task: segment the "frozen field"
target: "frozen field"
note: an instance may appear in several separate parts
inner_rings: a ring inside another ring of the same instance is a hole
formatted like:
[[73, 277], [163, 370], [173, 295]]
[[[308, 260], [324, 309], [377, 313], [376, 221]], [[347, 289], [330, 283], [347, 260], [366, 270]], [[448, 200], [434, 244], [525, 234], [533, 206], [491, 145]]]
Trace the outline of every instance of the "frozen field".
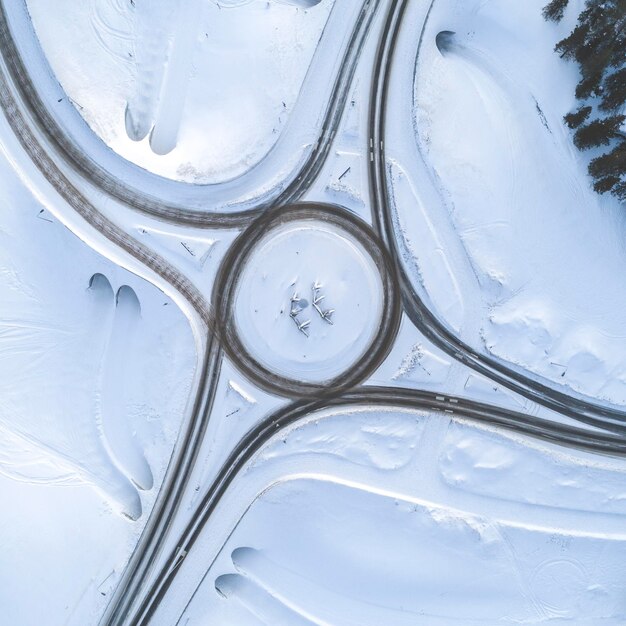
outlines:
[[[623, 505], [607, 501], [622, 491], [625, 463], [591, 459], [588, 455], [565, 454], [551, 446], [537, 445], [465, 424], [456, 424], [444, 432], [437, 416], [385, 410], [350, 410], [314, 415], [310, 422], [264, 450], [247, 477], [249, 488], [260, 493], [250, 508], [241, 491], [229, 500], [223, 516], [244, 514], [184, 613], [192, 624], [214, 619], [219, 623], [248, 624], [338, 624], [342, 625], [552, 623], [618, 624], [623, 620], [624, 566]], [[208, 537], [202, 546], [209, 551], [213, 546]], [[571, 477], [587, 475], [575, 484]]]
[[554, 44], [572, 30], [585, 1], [571, 0], [561, 23], [543, 21], [543, 1], [473, 0], [106, 0], [0, 0], [0, 495], [4, 504], [0, 533], [0, 626], [495, 626], [507, 624], [617, 626], [626, 620], [626, 288], [621, 278], [626, 262], [624, 206], [591, 190], [586, 157], [576, 150], [561, 117], [576, 106], [577, 67], [553, 53]]
[[[0, 164], [4, 192], [0, 201], [0, 495], [5, 504], [1, 536], [3, 550], [1, 603], [6, 624], [91, 623], [133, 548], [161, 482], [185, 410], [195, 365], [195, 345], [186, 319], [166, 295], [91, 250], [46, 210], [22, 183], [3, 154]], [[26, 602], [20, 592], [30, 579], [31, 602]]]
[[[29, 0], [27, 4], [34, 26], [48, 60], [62, 86], [92, 130], [118, 154], [145, 169], [165, 177], [192, 183], [216, 183], [244, 174], [266, 156], [286, 126], [292, 110], [304, 108], [304, 103], [298, 103], [298, 94], [333, 4], [332, 0], [317, 2], [185, 2], [132, 3], [121, 0], [102, 0], [82, 2], [62, 1], [51, 14], [47, 1]], [[302, 9], [308, 5], [318, 5], [307, 11]]]
[[[616, 199], [595, 195], [588, 182], [584, 157], [576, 151], [561, 117], [575, 106], [574, 91], [578, 73], [551, 52], [555, 42], [569, 32], [574, 23], [575, 11], [558, 27], [541, 19], [541, 2], [518, 3], [436, 2], [425, 27], [415, 75], [410, 65], [398, 70], [397, 81], [405, 80], [404, 94], [408, 99], [412, 76], [414, 108], [411, 114], [401, 99], [396, 102], [397, 124], [392, 131], [399, 139], [410, 123], [416, 130], [416, 145], [389, 143], [388, 153], [400, 234], [420, 265], [410, 270], [447, 324], [468, 343], [514, 365], [583, 394], [622, 406], [626, 401], [626, 339], [623, 310], [626, 299], [626, 287], [620, 276], [626, 257], [623, 208]], [[407, 55], [419, 35], [418, 21], [410, 34], [407, 28]]]

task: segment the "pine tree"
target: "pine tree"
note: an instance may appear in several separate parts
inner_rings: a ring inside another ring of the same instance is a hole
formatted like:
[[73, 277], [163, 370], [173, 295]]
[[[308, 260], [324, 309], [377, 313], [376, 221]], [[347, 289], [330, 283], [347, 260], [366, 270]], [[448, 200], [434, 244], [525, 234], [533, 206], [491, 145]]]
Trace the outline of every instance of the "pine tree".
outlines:
[[618, 177], [626, 171], [626, 139], [622, 139], [611, 151], [593, 159], [589, 165], [589, 173], [595, 178], [600, 178], [608, 176]]
[[603, 85], [602, 96], [602, 101], [598, 107], [605, 111], [615, 111], [626, 104], [626, 67], [623, 67], [605, 78]]
[[568, 4], [569, 0], [552, 0], [549, 4], [544, 7], [543, 11], [543, 15], [544, 19], [553, 21], [558, 22], [563, 18], [564, 11]]
[[608, 176], [600, 179], [596, 179], [593, 185], [593, 189], [598, 193], [602, 193], [611, 192], [617, 187], [620, 182], [619, 177], [613, 176]]
[[588, 26], [585, 24], [578, 24], [570, 35], [556, 44], [555, 51], [560, 54], [560, 56], [567, 59], [574, 58], [577, 51], [584, 43], [589, 30]]
[[[571, 34], [557, 43], [554, 50], [563, 58], [576, 61], [580, 70], [581, 78], [575, 90], [575, 97], [582, 102], [578, 109], [564, 116], [564, 122], [574, 133], [574, 144], [581, 150], [602, 146], [609, 146], [608, 151], [596, 157], [589, 163], [588, 170], [594, 181], [594, 189], [600, 193], [610, 192], [621, 200], [626, 202], [626, 137], [621, 129], [625, 119], [626, 105], [626, 0], [587, 0]], [[568, 2], [553, 0], [542, 10], [545, 20], [560, 21]], [[598, 111], [603, 113], [608, 115], [598, 115]]]
[[592, 106], [581, 106], [577, 111], [568, 113], [564, 116], [564, 120], [567, 125], [570, 129], [574, 129], [579, 127], [582, 123], [586, 121], [590, 114], [592, 110]]
[[574, 134], [574, 143], [577, 148], [582, 150], [603, 145], [608, 145], [614, 139], [619, 136], [618, 132], [626, 117], [625, 115], [614, 115], [604, 118], [596, 119], [587, 124], [579, 127]]
[[596, 74], [591, 76], [583, 77], [575, 89], [575, 97], [580, 100], [585, 100], [589, 98], [593, 95], [599, 95], [599, 89], [602, 78], [602, 74]]
[[615, 24], [614, 33], [612, 39], [612, 45], [613, 53], [611, 59], [611, 66], [616, 68], [622, 66], [625, 62], [626, 38], [626, 5], [623, 8], [624, 16]]

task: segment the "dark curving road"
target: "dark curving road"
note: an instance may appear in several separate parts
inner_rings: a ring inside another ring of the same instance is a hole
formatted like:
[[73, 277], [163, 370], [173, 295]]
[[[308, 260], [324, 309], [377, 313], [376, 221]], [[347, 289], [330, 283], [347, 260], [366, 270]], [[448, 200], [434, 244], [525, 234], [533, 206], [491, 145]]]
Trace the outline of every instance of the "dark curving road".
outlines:
[[390, 71], [399, 28], [408, 0], [399, 0], [390, 7], [377, 55], [370, 109], [371, 160], [370, 165], [371, 194], [375, 225], [391, 251], [396, 275], [400, 282], [404, 308], [418, 328], [433, 342], [454, 358], [534, 401], [583, 422], [615, 432], [597, 432], [561, 424], [461, 398], [423, 391], [392, 388], [362, 387], [335, 394], [326, 394], [318, 401], [298, 401], [263, 421], [243, 438], [224, 464], [217, 478], [205, 494], [167, 561], [168, 565], [160, 571], [128, 624], [135, 626], [148, 624], [171, 585], [182, 562], [204, 528], [228, 487], [254, 456], [276, 433], [322, 408], [353, 405], [390, 406], [442, 412], [450, 416], [458, 416], [563, 445], [598, 453], [624, 456], [626, 449], [623, 427], [618, 423], [625, 417], [621, 412], [572, 398], [513, 372], [499, 363], [477, 353], [454, 337], [426, 308], [403, 271], [398, 260], [389, 204], [384, 155], [384, 123]]
[[[291, 406], [310, 406], [314, 397], [314, 405], [330, 405], [338, 394], [357, 385], [370, 377], [384, 360], [393, 346], [399, 327], [401, 312], [399, 293], [392, 271], [391, 259], [369, 225], [340, 207], [318, 203], [301, 203], [271, 208], [256, 219], [233, 243], [220, 265], [213, 292], [207, 322], [216, 351], [223, 350], [242, 373], [259, 387], [277, 395], [301, 399]], [[240, 267], [267, 230], [288, 222], [305, 220], [323, 221], [347, 232], [359, 242], [371, 256], [380, 272], [384, 290], [380, 329], [365, 352], [351, 368], [334, 379], [315, 384], [296, 381], [266, 369], [248, 353], [237, 335], [232, 319], [232, 300], [240, 273]], [[184, 476], [180, 468], [173, 474], [176, 481], [169, 494], [167, 516], [158, 520], [159, 534], [154, 533], [144, 545], [138, 546], [128, 567], [109, 604], [102, 623], [107, 625], [148, 623], [141, 618], [142, 607], [137, 607], [138, 599], [152, 597], [153, 592], [145, 590], [170, 524], [185, 492], [185, 486], [201, 445], [220, 368], [212, 364], [213, 380], [202, 389], [202, 401], [206, 411], [198, 415], [198, 428], [188, 440], [191, 454]], [[171, 554], [157, 574], [153, 586], [160, 586], [162, 578], [179, 568], [181, 551], [187, 550], [179, 538], [176, 550]], [[262, 423], [268, 427], [259, 429], [257, 443], [262, 444], [264, 437], [291, 423], [287, 421], [282, 425], [270, 417]], [[248, 435], [244, 440], [253, 446], [257, 441]], [[199, 510], [192, 512], [192, 519], [198, 519]], [[251, 446], [248, 457], [255, 453], [255, 449]], [[297, 413], [297, 420], [307, 413]], [[213, 359], [221, 359], [217, 352]]]
[[[206, 430], [221, 364], [222, 344], [244, 374], [263, 387], [266, 373], [260, 365], [247, 363], [242, 350], [229, 343], [230, 294], [238, 278], [230, 265], [222, 264], [213, 295], [214, 309], [192, 283], [167, 261], [105, 218], [64, 175], [43, 146], [42, 137], [96, 187], [155, 217], [198, 226], [249, 226], [248, 233], [237, 240], [226, 259], [236, 266], [275, 219], [288, 216], [287, 210], [273, 207], [296, 200], [317, 176], [326, 157], [341, 115], [355, 67], [378, 2], [364, 2], [325, 119], [318, 145], [299, 174], [274, 199], [246, 213], [226, 215], [188, 211], [184, 207], [162, 206], [133, 193], [117, 180], [107, 180], [106, 173], [91, 171], [86, 155], [79, 154], [70, 139], [61, 135], [39, 99], [13, 42], [4, 11], [4, 0], [0, 0], [0, 104], [23, 148], [65, 201], [94, 228], [156, 273], [189, 301], [206, 326], [208, 337], [194, 409], [180, 436], [156, 504], [136, 549], [101, 622], [108, 625], [148, 623], [171, 584], [182, 559], [193, 546], [229, 485], [262, 447], [279, 431], [326, 407], [351, 406], [395, 406], [442, 413], [485, 423], [556, 443], [598, 453], [624, 456], [626, 449], [624, 412], [570, 397], [511, 370], [495, 360], [478, 353], [455, 337], [424, 305], [405, 274], [398, 259], [393, 228], [384, 153], [385, 113], [393, 54], [408, 0], [392, 0], [377, 53], [370, 107], [371, 193], [375, 227], [386, 246], [361, 223], [336, 207], [298, 205], [290, 211], [317, 211], [327, 219], [339, 219], [342, 227], [358, 230], [381, 261], [377, 264], [389, 289], [385, 328], [371, 357], [355, 363], [356, 374], [333, 381], [324, 389], [310, 389], [273, 376], [270, 385], [273, 392], [299, 398], [280, 411], [266, 418], [240, 441], [201, 500], [188, 525], [160, 570], [155, 570], [157, 558], [177, 512]], [[370, 375], [389, 350], [397, 331], [400, 293], [404, 309], [422, 334], [453, 358], [539, 404], [609, 432], [577, 428], [472, 401], [431, 392], [383, 387], [355, 387]]]
[[[446, 327], [426, 305], [405, 272], [398, 253], [393, 221], [385, 156], [385, 137], [386, 111], [389, 94], [390, 77], [396, 46], [408, 0], [398, 0], [393, 2], [387, 16], [375, 64], [370, 102], [369, 130], [370, 140], [369, 176], [374, 228], [380, 235], [391, 253], [402, 292], [403, 308], [417, 329], [432, 343], [451, 357], [492, 380], [536, 403], [588, 425], [626, 435], [626, 411], [600, 404], [564, 393], [512, 369], [502, 362], [479, 352], [464, 342]], [[416, 54], [417, 58], [423, 41], [425, 29], [434, 1], [432, 0], [422, 28]]]
[[[193, 307], [207, 328], [207, 343], [201, 366], [200, 383], [192, 413], [179, 437], [155, 505], [131, 559], [110, 601], [102, 624], [124, 624], [153, 567], [178, 509], [207, 427], [220, 370], [222, 349], [219, 337], [221, 333], [210, 305], [196, 287], [179, 271], [154, 251], [129, 235], [112, 221], [101, 214], [85, 195], [78, 190], [64, 174], [39, 138], [44, 136], [55, 148], [59, 138], [50, 119], [42, 115], [41, 104], [19, 56], [6, 21], [2, 2], [0, 2], [0, 106], [26, 153], [62, 198], [89, 224], [115, 244], [138, 260], [178, 291]], [[325, 132], [329, 140], [320, 149], [317, 156], [290, 189], [290, 195], [296, 196], [315, 178], [329, 149], [331, 132]], [[335, 87], [344, 94], [337, 93], [331, 110], [335, 111], [326, 124], [338, 125], [349, 83]], [[391, 289], [385, 309], [392, 329], [396, 328], [400, 313], [395, 291]], [[366, 377], [376, 367], [390, 346], [392, 339], [384, 342], [369, 365], [361, 368], [360, 377]], [[338, 216], [336, 220], [348, 222], [336, 207], [329, 211]], [[367, 27], [373, 14], [369, 1], [363, 4], [368, 11]], [[349, 229], [365, 231], [368, 225], [350, 224]], [[231, 216], [226, 216], [220, 226], [233, 226]], [[344, 81], [350, 81], [354, 70], [342, 73]], [[254, 215], [246, 217], [246, 221], [262, 214], [265, 209], [259, 208]], [[358, 44], [358, 54], [363, 44], [362, 39]], [[203, 225], [211, 223], [212, 215]], [[356, 65], [356, 58], [349, 63]]]
[[[6, 10], [7, 2], [21, 2], [25, 0], [0, 0], [0, 45], [7, 73], [13, 80], [13, 87], [18, 93], [22, 107], [62, 160], [71, 168], [101, 191], [140, 212], [160, 220], [201, 228], [243, 228], [269, 207], [296, 202], [315, 180], [327, 158], [336, 131], [340, 123], [356, 68], [371, 25], [380, 4], [378, 0], [362, 0], [362, 6], [347, 43], [338, 74], [335, 79], [331, 97], [326, 107], [316, 141], [298, 170], [290, 175], [289, 179], [276, 186], [271, 194], [251, 209], [238, 210], [235, 204], [226, 211], [191, 209], [179, 202], [166, 202], [156, 196], [131, 186], [123, 180], [113, 176], [81, 150], [61, 126], [53, 114], [48, 110], [30, 76], [12, 33]], [[206, 204], [211, 200], [211, 186], [206, 184]]]
[[[308, 397], [321, 398], [355, 386], [372, 375], [389, 353], [396, 339], [402, 312], [399, 289], [393, 269], [393, 262], [384, 246], [368, 225], [355, 215], [338, 206], [320, 203], [301, 203], [272, 208], [257, 219], [235, 240], [221, 264], [215, 282], [212, 299], [223, 348], [242, 374], [258, 387], [272, 394], [293, 398]], [[290, 222], [321, 222], [332, 225], [337, 231], [346, 233], [359, 243], [372, 259], [380, 274], [382, 287], [382, 311], [376, 335], [363, 353], [348, 370], [343, 372], [333, 379], [320, 382], [305, 382], [283, 376], [269, 370], [249, 352], [240, 337], [233, 318], [234, 297], [243, 266], [261, 240], [273, 229]]]
[[521, 413], [454, 396], [426, 391], [388, 387], [365, 386], [312, 401], [302, 400], [294, 402], [265, 419], [245, 435], [223, 465], [217, 477], [195, 509], [187, 526], [166, 561], [167, 565], [159, 573], [144, 596], [141, 603], [126, 623], [130, 626], [148, 625], [163, 598], [169, 589], [186, 554], [191, 550], [229, 486], [248, 465], [250, 461], [270, 440], [284, 429], [320, 410], [328, 408], [365, 406], [405, 408], [441, 413], [448, 417], [456, 417], [509, 430], [549, 442], [590, 452], [620, 456], [626, 456], [626, 440], [612, 433], [595, 433], [585, 429], [527, 416]]
[[[135, 592], [153, 564], [161, 544], [177, 512], [179, 503], [194, 464], [209, 418], [221, 365], [221, 349], [214, 333], [208, 332], [201, 365], [198, 390], [190, 417], [184, 425], [178, 438], [162, 485], [141, 537], [111, 601], [112, 613], [122, 620], [127, 597]], [[0, 107], [27, 155], [31, 159], [57, 192], [77, 214], [114, 244], [138, 260], [168, 283], [190, 303], [208, 330], [215, 327], [209, 304], [201, 293], [184, 275], [161, 256], [131, 236], [97, 210], [80, 191], [75, 188], [59, 169], [39, 140], [22, 111], [29, 109], [19, 97], [22, 92], [14, 85], [3, 54], [0, 58]]]

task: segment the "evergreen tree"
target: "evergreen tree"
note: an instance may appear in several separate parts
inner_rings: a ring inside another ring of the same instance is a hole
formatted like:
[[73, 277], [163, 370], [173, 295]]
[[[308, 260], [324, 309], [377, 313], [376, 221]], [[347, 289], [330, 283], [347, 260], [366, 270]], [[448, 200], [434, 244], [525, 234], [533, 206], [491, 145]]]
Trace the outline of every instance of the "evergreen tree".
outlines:
[[609, 117], [596, 119], [587, 124], [580, 126], [576, 131], [574, 135], [574, 143], [578, 149], [582, 150], [603, 145], [608, 145], [614, 139], [619, 136], [618, 133], [620, 127], [626, 118], [624, 115], [614, 115]]
[[622, 139], [611, 151], [593, 159], [589, 165], [589, 173], [595, 178], [600, 178], [610, 176], [619, 177], [622, 173], [626, 172], [626, 139]]
[[626, 103], [626, 67], [623, 67], [605, 78], [603, 85], [602, 96], [602, 101], [598, 107], [605, 111], [615, 111], [623, 107]]
[[579, 127], [582, 123], [586, 121], [590, 114], [592, 110], [592, 106], [581, 106], [577, 111], [568, 113], [564, 116], [564, 120], [567, 125], [570, 129], [574, 129]]
[[594, 191], [601, 193], [612, 192], [620, 182], [619, 177], [613, 176], [608, 176], [600, 179], [596, 179], [593, 185]]
[[[574, 144], [581, 150], [602, 146], [609, 146], [609, 150], [590, 161], [588, 169], [594, 181], [594, 189], [600, 193], [611, 192], [621, 200], [626, 202], [626, 136], [622, 130], [626, 111], [626, 0], [587, 0], [572, 32], [556, 44], [555, 50], [562, 58], [576, 61], [580, 70], [581, 77], [575, 91], [576, 98], [582, 102], [578, 109], [564, 116], [564, 123], [574, 131]], [[561, 21], [568, 1], [552, 0], [543, 10], [545, 20]], [[598, 115], [598, 111], [603, 113], [611, 115]]]
[[553, 21], [558, 22], [563, 18], [564, 11], [568, 4], [569, 0], [552, 0], [549, 4], [544, 7], [543, 11], [543, 15], [544, 19]]
[[585, 100], [589, 98], [593, 95], [599, 95], [600, 82], [602, 78], [602, 74], [595, 74], [587, 77], [583, 77], [576, 87], [575, 92], [576, 99]]
[[568, 59], [574, 58], [577, 51], [584, 43], [589, 30], [589, 27], [585, 24], [578, 24], [569, 36], [557, 43], [554, 50], [559, 53], [561, 57]]

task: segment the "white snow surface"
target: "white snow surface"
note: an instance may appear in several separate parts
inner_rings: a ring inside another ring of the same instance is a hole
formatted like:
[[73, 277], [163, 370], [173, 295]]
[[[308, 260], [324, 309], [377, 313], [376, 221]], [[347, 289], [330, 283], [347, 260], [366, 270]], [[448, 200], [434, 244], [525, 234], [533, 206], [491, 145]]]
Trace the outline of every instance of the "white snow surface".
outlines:
[[204, 184], [221, 182], [244, 174], [268, 153], [285, 127], [296, 101], [334, 0], [324, 0], [320, 3], [255, 0], [248, 2], [220, 2], [205, 0], [130, 2], [123, 0], [59, 0], [51, 12], [48, 0], [26, 0], [37, 36], [59, 83], [94, 132], [119, 155], [153, 173], [179, 181]]
[[[236, 477], [179, 569], [152, 622], [157, 626], [212, 624], [223, 626], [495, 626], [506, 624], [617, 626], [626, 622], [626, 461], [567, 449], [451, 416], [381, 407], [321, 409], [277, 434]], [[584, 157], [575, 151], [561, 117], [575, 106], [576, 68], [553, 53], [553, 45], [571, 29], [583, 0], [572, 0], [562, 25], [542, 21], [543, 0], [436, 0], [409, 2], [392, 75], [385, 144], [401, 259], [428, 306], [464, 341], [561, 390], [624, 406], [626, 399], [624, 208], [590, 190]], [[49, 213], [29, 164], [2, 160], [0, 210], [0, 496], [5, 504], [0, 528], [0, 625], [97, 624], [154, 503], [190, 398], [196, 357], [190, 323], [167, 295], [120, 267], [120, 251], [98, 256], [93, 239], [72, 222], [84, 243]], [[193, 195], [204, 184], [225, 185], [218, 205], [261, 163], [280, 179], [268, 155], [290, 168], [314, 142], [316, 125], [345, 37], [361, 3], [299, 0], [180, 0], [164, 1], [86, 0], [82, 2], [25, 0], [45, 55], [71, 104], [59, 102], [59, 117], [73, 130], [72, 112], [84, 126], [74, 137], [83, 148], [100, 142], [124, 180], [138, 182], [137, 165], [167, 181], [154, 190]], [[378, 269], [355, 241], [330, 226], [290, 223], [270, 233], [253, 252], [241, 275], [233, 313], [246, 347], [270, 369], [289, 377], [321, 383], [349, 368], [378, 331], [382, 295]], [[157, 559], [161, 566], [230, 452], [252, 428], [288, 402], [259, 390], [224, 358], [204, 439], [170, 536]], [[405, 317], [390, 356], [367, 382], [453, 394], [569, 423], [483, 377], [433, 347]], [[370, 220], [367, 171], [368, 82], [379, 33], [373, 29], [327, 164], [306, 199], [337, 203]], [[237, 232], [198, 230], [139, 216], [88, 190], [108, 215], [179, 269], [208, 297], [218, 265]], [[435, 45], [436, 34], [453, 31], [443, 55]], [[54, 93], [39, 67], [38, 82], [49, 101]], [[321, 310], [334, 309], [331, 324], [311, 305], [317, 294]], [[8, 136], [2, 138], [6, 153], [16, 148]], [[420, 31], [429, 15], [415, 66]], [[386, 2], [375, 22], [381, 28]]]
[[[391, 133], [386, 146], [397, 214], [397, 229], [407, 269], [444, 322], [471, 345], [562, 387], [612, 404], [626, 404], [626, 328], [624, 324], [626, 246], [624, 209], [615, 199], [593, 193], [586, 171], [587, 158], [576, 150], [561, 117], [576, 106], [573, 90], [578, 79], [576, 67], [553, 53], [554, 44], [571, 30], [582, 3], [571, 2], [564, 22], [558, 26], [541, 18], [542, 0], [524, 2], [435, 0], [427, 22], [414, 77], [410, 65], [428, 3], [414, 5], [401, 43], [390, 107]], [[443, 30], [455, 33], [443, 54], [436, 48], [436, 35]], [[415, 125], [416, 144], [406, 141], [406, 126]], [[414, 101], [414, 119], [409, 118], [403, 97]]]
[[284, 376], [312, 382], [322, 382], [337, 376], [351, 367], [365, 351], [378, 331], [382, 310], [382, 287], [379, 270], [365, 249], [350, 235], [320, 221], [292, 222], [271, 231], [258, 243], [242, 270], [234, 300], [235, 324], [246, 349], [269, 369]]
[[[180, 620], [192, 624], [213, 620], [221, 624], [331, 624], [339, 626], [419, 625], [574, 624], [618, 625], [624, 618], [624, 553], [626, 546], [622, 523], [624, 463], [575, 453], [434, 415], [382, 409], [348, 409], [318, 412], [308, 423], [278, 437], [259, 457], [224, 508], [216, 527], [228, 528], [228, 537]], [[259, 494], [250, 507], [241, 498], [249, 493], [242, 482]], [[183, 574], [188, 586], [194, 580], [190, 569]], [[577, 480], [585, 471], [594, 475], [588, 480]], [[204, 548], [216, 545], [207, 538]]]
[[163, 293], [92, 251], [39, 204], [2, 156], [0, 162], [3, 193], [0, 202], [0, 498], [5, 502], [0, 540], [3, 550], [0, 597], [3, 624], [93, 624], [128, 559], [156, 496], [188, 401], [195, 364], [195, 347], [188, 321]]

